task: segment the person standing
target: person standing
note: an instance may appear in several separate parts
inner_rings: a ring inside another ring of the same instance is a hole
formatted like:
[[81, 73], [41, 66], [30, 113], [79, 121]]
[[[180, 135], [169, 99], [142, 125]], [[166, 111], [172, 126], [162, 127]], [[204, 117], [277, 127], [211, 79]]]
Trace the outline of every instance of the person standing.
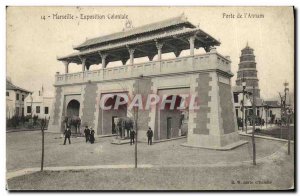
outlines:
[[135, 140], [135, 134], [136, 134], [134, 130], [132, 129], [130, 133], [130, 145], [134, 144]]
[[153, 132], [150, 126], [147, 132], [148, 144], [148, 145], [152, 145], [152, 142]]
[[95, 130], [94, 132], [93, 128], [90, 128], [90, 140], [91, 144], [93, 144], [95, 140], [94, 133], [95, 135]]
[[66, 140], [68, 139], [70, 145], [71, 143], [70, 139], [71, 135], [71, 130], [68, 126], [64, 133], [65, 137], [63, 146], [64, 145], [66, 145]]
[[88, 126], [86, 126], [84, 130], [85, 137], [86, 139], [86, 144], [90, 139], [90, 129], [89, 131]]

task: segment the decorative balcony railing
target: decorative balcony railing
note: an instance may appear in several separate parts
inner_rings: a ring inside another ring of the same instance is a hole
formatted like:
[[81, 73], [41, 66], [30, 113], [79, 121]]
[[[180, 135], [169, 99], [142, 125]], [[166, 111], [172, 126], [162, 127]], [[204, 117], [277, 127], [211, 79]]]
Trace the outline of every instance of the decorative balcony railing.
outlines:
[[103, 81], [129, 78], [136, 77], [140, 76], [142, 74], [145, 76], [157, 75], [188, 72], [205, 70], [212, 69], [218, 69], [226, 72], [230, 72], [231, 67], [230, 66], [231, 61], [218, 53], [214, 52], [215, 53], [209, 53], [198, 55], [181, 57], [177, 58], [158, 61], [152, 61], [130, 65], [121, 66], [89, 71], [73, 73], [63, 74], [56, 74], [55, 85], [62, 85], [71, 84], [82, 83], [90, 81]]

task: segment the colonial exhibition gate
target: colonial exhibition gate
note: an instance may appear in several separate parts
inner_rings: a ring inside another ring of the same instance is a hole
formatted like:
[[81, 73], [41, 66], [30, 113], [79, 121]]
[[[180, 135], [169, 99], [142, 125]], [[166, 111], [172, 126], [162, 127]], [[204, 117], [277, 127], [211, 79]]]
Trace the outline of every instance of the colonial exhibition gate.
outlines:
[[[235, 121], [230, 79], [233, 75], [231, 71], [231, 62], [229, 57], [218, 53], [215, 47], [220, 45], [220, 42], [188, 21], [184, 15], [171, 19], [88, 40], [74, 48], [77, 52], [57, 59], [65, 64], [65, 73], [56, 75], [55, 82], [56, 94], [49, 129], [57, 130], [60, 125], [67, 96], [78, 95], [80, 103], [79, 115], [83, 123], [87, 123], [96, 129], [97, 135], [111, 134], [112, 116], [132, 116], [132, 109], [125, 107], [118, 111], [103, 111], [100, 107], [101, 97], [106, 94], [125, 93], [131, 98], [140, 95], [144, 97], [151, 95], [173, 95], [183, 97], [194, 97], [198, 100], [196, 108], [186, 107], [185, 111], [175, 110], [158, 110], [157, 105], [146, 108], [140, 108], [138, 121], [139, 129], [139, 140], [146, 140], [146, 132], [149, 126], [154, 130], [154, 140], [166, 139], [179, 136], [179, 125], [181, 114], [188, 114], [188, 131], [187, 146], [197, 146], [218, 149], [228, 148], [240, 144]], [[83, 67], [81, 72], [69, 73], [69, 64], [79, 64]], [[148, 62], [134, 63], [135, 58], [149, 58]], [[107, 66], [110, 62], [121, 62], [123, 66]], [[100, 69], [88, 70], [92, 65], [98, 65]], [[170, 59], [162, 59], [163, 55], [176, 56]]]

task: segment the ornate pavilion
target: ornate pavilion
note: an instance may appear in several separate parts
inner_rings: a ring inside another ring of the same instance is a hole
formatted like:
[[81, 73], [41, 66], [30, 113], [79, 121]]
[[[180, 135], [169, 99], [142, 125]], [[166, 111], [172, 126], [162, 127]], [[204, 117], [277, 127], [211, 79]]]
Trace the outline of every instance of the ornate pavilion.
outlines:
[[[139, 112], [138, 127], [140, 141], [146, 140], [146, 132], [149, 126], [154, 130], [154, 140], [162, 140], [174, 138], [181, 136], [186, 128], [187, 142], [183, 145], [217, 149], [230, 149], [244, 143], [238, 138], [230, 79], [233, 75], [231, 71], [231, 62], [229, 57], [224, 57], [217, 52], [215, 47], [220, 45], [220, 42], [199, 28], [190, 23], [185, 16], [181, 16], [158, 22], [87, 40], [74, 48], [77, 52], [57, 59], [65, 65], [65, 74], [57, 73], [55, 81], [55, 98], [48, 130], [59, 132], [63, 130], [63, 119], [67, 116], [79, 116], [82, 121], [82, 125], [87, 124], [95, 129], [97, 135], [110, 135], [115, 133], [113, 129], [114, 119], [120, 117], [132, 117], [132, 112], [125, 106], [116, 110], [103, 111], [99, 106], [99, 101], [103, 95], [110, 93], [115, 95], [126, 94], [130, 96], [138, 93], [146, 96], [151, 94], [174, 96], [180, 99], [182, 94], [196, 94], [199, 100], [200, 110], [189, 110], [183, 111], [166, 109], [161, 111], [156, 107]], [[71, 63], [81, 65], [83, 71], [75, 73], [69, 73], [69, 67]], [[141, 63], [134, 63], [135, 58], [148, 57], [149, 61]], [[162, 59], [162, 54], [174, 53], [176, 58], [168, 59]], [[122, 66], [107, 67], [110, 62], [122, 61]], [[203, 48], [206, 53], [195, 55], [195, 49]], [[89, 70], [91, 65], [98, 65], [102, 65], [96, 70]], [[181, 56], [182, 50], [189, 50], [189, 55]], [[186, 124], [182, 123], [182, 115], [185, 114]]]
[[198, 48], [203, 47], [207, 53], [209, 52], [213, 46], [219, 46], [221, 43], [200, 29], [188, 22], [184, 16], [179, 16], [181, 17], [174, 18], [164, 21], [147, 25], [129, 30], [87, 40], [83, 43], [73, 48], [79, 52], [57, 59], [65, 63], [66, 73], [68, 73], [68, 67], [69, 63], [82, 64], [82, 71], [89, 70], [90, 65], [102, 63], [102, 68], [105, 68], [109, 62], [120, 61], [125, 65], [129, 59], [129, 65], [134, 65], [134, 58], [148, 57], [151, 62], [156, 54], [158, 58], [157, 60], [161, 60], [161, 55], [164, 53], [168, 53], [173, 52], [177, 58], [180, 55], [181, 51], [189, 49], [190, 51], [190, 55], [194, 55], [194, 48], [198, 49]]

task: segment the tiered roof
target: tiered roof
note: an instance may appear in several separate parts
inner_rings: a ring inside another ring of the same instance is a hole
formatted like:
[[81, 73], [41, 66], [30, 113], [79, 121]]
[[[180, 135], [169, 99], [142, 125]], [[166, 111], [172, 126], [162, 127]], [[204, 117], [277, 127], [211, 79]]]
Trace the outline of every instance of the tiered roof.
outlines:
[[136, 48], [134, 56], [136, 58], [148, 56], [157, 54], [156, 42], [163, 42], [164, 46], [161, 53], [175, 52], [177, 51], [189, 49], [189, 45], [188, 38], [192, 35], [196, 35], [195, 48], [203, 47], [208, 48], [215, 46], [219, 46], [220, 42], [199, 28], [198, 28], [189, 22], [183, 14], [181, 16], [158, 22], [146, 25], [128, 30], [107, 35], [87, 40], [73, 49], [80, 51], [63, 57], [58, 58], [58, 60], [71, 62], [81, 64], [81, 58], [86, 57], [89, 64], [97, 64], [101, 63], [101, 57], [98, 52], [109, 54], [107, 62], [116, 61], [129, 58], [128, 48], [132, 47]]
[[87, 47], [107, 42], [124, 38], [128, 38], [132, 36], [136, 36], [147, 33], [155, 33], [156, 31], [178, 25], [181, 25], [187, 28], [195, 28], [195, 26], [188, 21], [185, 17], [181, 16], [161, 21], [141, 26], [127, 31], [123, 31], [107, 35], [94, 38], [86, 40], [85, 42], [75, 47], [74, 48], [74, 49], [79, 50], [81, 50]]

